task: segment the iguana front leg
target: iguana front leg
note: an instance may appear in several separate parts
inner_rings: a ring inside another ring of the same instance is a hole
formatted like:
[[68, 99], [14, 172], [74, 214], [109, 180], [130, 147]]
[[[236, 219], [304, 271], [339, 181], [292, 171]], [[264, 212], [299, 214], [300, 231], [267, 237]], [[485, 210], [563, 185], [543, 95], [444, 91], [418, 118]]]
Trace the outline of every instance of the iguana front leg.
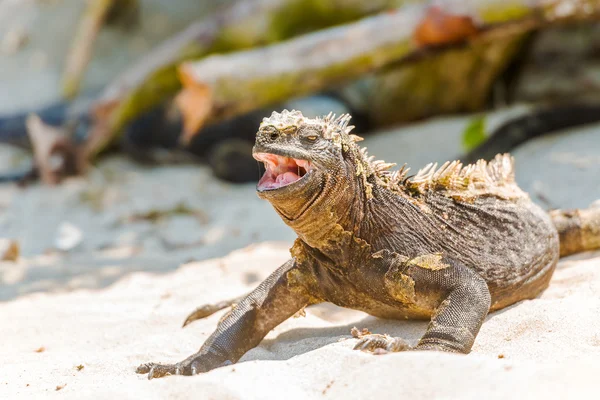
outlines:
[[167, 365], [151, 363], [140, 365], [137, 369], [136, 373], [148, 373], [148, 379], [170, 375], [191, 375], [208, 371], [221, 366], [236, 362], [249, 350], [259, 344], [269, 331], [293, 315], [309, 303], [309, 297], [305, 289], [289, 282], [288, 275], [291, 271], [298, 268], [293, 258], [287, 262], [275, 271], [252, 292], [233, 308], [227, 316], [220, 321], [216, 330], [207, 340], [197, 353], [178, 363]]
[[477, 273], [459, 263], [445, 258], [438, 254], [429, 254], [402, 263], [397, 267], [392, 265], [385, 278], [388, 287], [394, 294], [394, 279], [403, 281], [396, 293], [407, 299], [411, 299], [417, 304], [423, 304], [433, 300], [438, 303], [426, 332], [415, 347], [411, 348], [400, 339], [382, 335], [363, 334], [354, 349], [368, 350], [383, 349], [388, 351], [419, 350], [435, 350], [460, 353], [468, 353], [489, 310], [491, 299], [487, 284]]

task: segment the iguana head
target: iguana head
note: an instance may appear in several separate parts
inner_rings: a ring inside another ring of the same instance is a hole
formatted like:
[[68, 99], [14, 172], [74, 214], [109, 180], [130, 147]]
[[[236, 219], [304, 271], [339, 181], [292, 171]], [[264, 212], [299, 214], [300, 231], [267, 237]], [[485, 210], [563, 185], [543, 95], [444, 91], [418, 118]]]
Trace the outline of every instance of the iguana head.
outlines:
[[363, 139], [349, 133], [353, 127], [348, 125], [351, 116], [345, 115], [336, 118], [332, 115], [312, 119], [304, 117], [301, 112], [284, 110], [280, 113], [274, 112], [269, 118], [264, 118], [257, 133], [253, 154], [254, 158], [264, 163], [266, 170], [257, 186], [259, 197], [269, 200], [280, 214], [289, 222], [296, 219], [309, 209], [335, 212], [338, 216], [346, 213], [352, 203], [357, 209], [356, 202], [369, 201], [381, 190], [398, 194], [413, 202], [419, 202], [419, 197], [433, 191], [460, 201], [470, 201], [477, 196], [493, 196], [505, 199], [521, 197], [525, 195], [515, 184], [512, 158], [508, 154], [498, 155], [489, 163], [483, 160], [465, 167], [460, 161], [447, 162], [438, 168], [436, 164], [429, 164], [412, 177], [407, 177], [408, 168], [403, 167], [396, 171], [389, 171], [395, 164], [377, 160], [367, 155], [366, 148], [361, 148], [355, 143]]
[[268, 118], [263, 119], [256, 136], [256, 141], [253, 151], [254, 158], [264, 163], [266, 171], [257, 185], [257, 190], [260, 196], [268, 199], [281, 194], [294, 195], [309, 191], [317, 185], [322, 188], [325, 182], [345, 167], [343, 149], [358, 137], [347, 134], [352, 127], [347, 126], [350, 116], [345, 114], [336, 119], [331, 113], [328, 117], [310, 119], [304, 117], [300, 111], [291, 111], [285, 110], [280, 113], [275, 112]]
[[312, 247], [323, 248], [329, 246], [330, 232], [340, 226], [351, 231], [359, 221], [364, 208], [361, 203], [373, 198], [373, 189], [377, 181], [376, 174], [381, 165], [372, 162], [366, 155], [366, 151], [355, 144], [362, 139], [349, 133], [353, 127], [347, 125], [351, 116], [345, 115], [336, 118], [332, 115], [312, 119], [304, 117], [299, 111], [284, 111], [280, 113], [274, 112], [270, 117], [263, 120], [257, 133], [253, 154], [255, 158], [265, 164], [266, 171], [258, 183], [257, 190], [259, 197], [268, 200], [286, 223], [294, 229], [300, 238]]

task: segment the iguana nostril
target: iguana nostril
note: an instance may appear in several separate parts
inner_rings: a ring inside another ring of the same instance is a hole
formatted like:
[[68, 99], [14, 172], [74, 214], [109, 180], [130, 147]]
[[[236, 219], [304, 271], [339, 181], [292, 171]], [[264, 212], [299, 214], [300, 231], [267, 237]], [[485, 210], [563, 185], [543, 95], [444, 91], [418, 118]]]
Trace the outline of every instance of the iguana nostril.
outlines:
[[279, 134], [277, 133], [271, 133], [270, 135], [270, 139], [272, 140], [276, 140], [279, 136]]

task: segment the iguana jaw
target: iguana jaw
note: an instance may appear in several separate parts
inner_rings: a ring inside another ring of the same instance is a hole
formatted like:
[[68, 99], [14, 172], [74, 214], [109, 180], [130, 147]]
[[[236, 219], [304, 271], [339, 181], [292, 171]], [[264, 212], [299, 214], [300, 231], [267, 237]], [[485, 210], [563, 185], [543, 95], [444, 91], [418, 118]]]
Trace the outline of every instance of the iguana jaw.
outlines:
[[306, 181], [309, 175], [314, 171], [314, 167], [310, 161], [271, 153], [260, 152], [252, 154], [255, 159], [264, 163], [266, 171], [260, 180], [257, 185], [257, 191], [262, 193], [267, 192], [279, 191], [290, 188], [293, 186], [297, 186], [300, 181]]

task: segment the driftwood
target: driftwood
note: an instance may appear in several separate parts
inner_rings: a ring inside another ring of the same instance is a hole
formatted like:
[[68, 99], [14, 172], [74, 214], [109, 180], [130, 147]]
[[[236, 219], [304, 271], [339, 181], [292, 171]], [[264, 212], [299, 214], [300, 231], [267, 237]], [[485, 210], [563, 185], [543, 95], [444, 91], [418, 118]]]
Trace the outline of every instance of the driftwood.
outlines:
[[[478, 41], [485, 44], [504, 41], [503, 46], [512, 46], [511, 39], [538, 28], [570, 21], [597, 19], [600, 15], [600, 2], [588, 0], [549, 0], [545, 1], [517, 0], [509, 2], [497, 0], [474, 2], [462, 1], [462, 15], [472, 16], [457, 22], [460, 29], [451, 29], [446, 39], [441, 35], [428, 43], [428, 35], [422, 36], [424, 24], [438, 23], [443, 27], [449, 23], [440, 16], [451, 15], [457, 2], [448, 2], [448, 9], [432, 8], [423, 4], [407, 6], [393, 12], [385, 13], [342, 26], [320, 31], [266, 47], [229, 54], [211, 56], [196, 62], [186, 62], [180, 68], [180, 75], [184, 88], [178, 95], [178, 104], [183, 113], [185, 121], [185, 140], [189, 140], [202, 125], [296, 96], [312, 93], [350, 81], [366, 73], [386, 66], [410, 64], [444, 52], [449, 44]], [[430, 44], [434, 44], [436, 50], [432, 52]]]
[[76, 145], [72, 139], [72, 132], [75, 127], [55, 127], [46, 125], [37, 115], [33, 114], [28, 117], [26, 124], [33, 150], [35, 167], [42, 181], [47, 184], [57, 184], [63, 179], [68, 176], [81, 174], [85, 172], [86, 166], [85, 160], [81, 158], [81, 149]]
[[275, 45], [231, 54], [211, 56], [197, 62], [184, 63], [179, 70], [184, 89], [177, 97], [177, 102], [185, 118], [184, 132], [188, 138], [207, 122], [247, 112], [266, 105], [314, 92], [349, 81], [401, 58], [414, 47], [409, 43], [414, 30], [422, 17], [421, 9], [412, 9], [404, 12], [387, 13], [363, 19], [354, 23], [309, 34]]
[[492, 99], [492, 93], [502, 94], [502, 75], [519, 56], [528, 42], [531, 32], [527, 26], [506, 25], [497, 27], [470, 39], [467, 45], [449, 48], [442, 52], [430, 52], [429, 56], [413, 62], [403, 62], [398, 67], [390, 66], [370, 79], [363, 97], [364, 105], [360, 108], [374, 126], [387, 126], [443, 114], [476, 112], [486, 108]]
[[151, 109], [177, 92], [181, 87], [176, 70], [181, 62], [215, 53], [219, 53], [254, 47], [276, 42], [301, 34], [358, 19], [364, 16], [392, 8], [404, 3], [425, 0], [339, 0], [317, 1], [289, 0], [238, 0], [232, 6], [225, 8], [201, 21], [192, 25], [178, 35], [160, 45], [156, 50], [125, 72], [109, 85], [97, 101], [94, 112], [95, 122], [86, 151], [92, 157], [112, 143], [118, 138], [124, 126], [142, 113]]
[[95, 41], [101, 28], [105, 22], [115, 22], [121, 20], [125, 23], [131, 23], [138, 8], [137, 0], [90, 0], [82, 16], [70, 50], [66, 61], [66, 65], [63, 75], [63, 93], [66, 98], [73, 98], [78, 94], [81, 80], [90, 61], [92, 56]]
[[[436, 115], [477, 112], [489, 108], [496, 108], [515, 102], [548, 101], [559, 102], [598, 98], [598, 92], [594, 80], [594, 74], [587, 71], [594, 62], [592, 49], [597, 46], [592, 27], [596, 24], [598, 1], [593, 8], [591, 3], [546, 1], [544, 12], [540, 11], [546, 21], [541, 23], [539, 19], [529, 18], [509, 23], [501, 29], [495, 28], [491, 34], [473, 37], [466, 46], [461, 46], [415, 62], [405, 63], [397, 68], [388, 68], [362, 83], [361, 103], [352, 105], [363, 113], [374, 126], [384, 126], [418, 120]], [[546, 42], [553, 39], [555, 43], [552, 52], [546, 54], [544, 61], [531, 62], [539, 51], [540, 42]], [[565, 26], [562, 22], [577, 21], [574, 26]], [[429, 29], [430, 37], [435, 38], [436, 29]], [[544, 28], [542, 32], [537, 33], [539, 27]]]

